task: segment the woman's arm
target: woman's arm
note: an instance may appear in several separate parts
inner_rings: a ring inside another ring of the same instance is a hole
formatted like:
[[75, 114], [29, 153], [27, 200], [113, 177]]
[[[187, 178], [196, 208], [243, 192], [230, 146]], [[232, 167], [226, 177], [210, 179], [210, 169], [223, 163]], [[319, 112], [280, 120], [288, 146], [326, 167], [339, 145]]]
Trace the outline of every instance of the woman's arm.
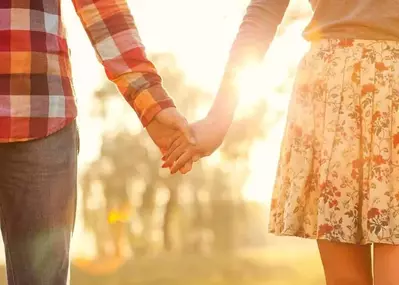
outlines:
[[248, 8], [235, 40], [231, 49], [229, 58], [219, 91], [207, 117], [204, 119], [191, 125], [192, 130], [196, 138], [197, 143], [194, 146], [188, 145], [184, 138], [173, 141], [163, 158], [165, 162], [164, 167], [171, 167], [171, 173], [175, 173], [188, 162], [191, 160], [196, 161], [201, 157], [210, 155], [221, 145], [226, 134], [233, 119], [235, 110], [238, 102], [238, 94], [234, 87], [235, 73], [246, 63], [252, 61], [261, 61], [276, 33], [278, 27], [281, 23], [290, 0], [252, 0]]
[[234, 87], [235, 74], [238, 69], [247, 63], [255, 61], [257, 62], [261, 61], [265, 54], [276, 33], [278, 27], [281, 23], [290, 0], [252, 0], [247, 9], [247, 11], [231, 49], [229, 58], [221, 84], [219, 91], [212, 106], [208, 116], [221, 123], [227, 127], [231, 124], [238, 101], [238, 94]]

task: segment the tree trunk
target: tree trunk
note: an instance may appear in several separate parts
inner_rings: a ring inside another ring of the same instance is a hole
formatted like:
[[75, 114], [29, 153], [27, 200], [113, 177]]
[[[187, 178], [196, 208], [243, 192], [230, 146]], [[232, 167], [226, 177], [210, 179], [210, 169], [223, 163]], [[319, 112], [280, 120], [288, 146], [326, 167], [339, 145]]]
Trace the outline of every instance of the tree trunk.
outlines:
[[140, 250], [142, 254], [146, 254], [150, 252], [152, 245], [153, 221], [153, 217], [156, 201], [155, 202], [156, 196], [156, 190], [155, 185], [149, 184], [143, 194], [141, 210], [141, 216], [142, 224], [143, 228], [141, 240], [142, 240], [142, 250]]
[[167, 251], [171, 251], [175, 248], [177, 244], [177, 240], [178, 230], [177, 231], [178, 223], [179, 210], [178, 199], [178, 192], [175, 188], [175, 190], [169, 190], [169, 198], [164, 214], [163, 232], [164, 248]]

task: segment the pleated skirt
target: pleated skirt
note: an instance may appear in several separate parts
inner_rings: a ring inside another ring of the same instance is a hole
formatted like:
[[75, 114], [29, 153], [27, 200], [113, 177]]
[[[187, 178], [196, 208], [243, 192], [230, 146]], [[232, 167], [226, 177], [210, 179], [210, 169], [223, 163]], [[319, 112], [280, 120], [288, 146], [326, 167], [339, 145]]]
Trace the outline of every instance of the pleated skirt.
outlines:
[[299, 64], [288, 112], [286, 126], [281, 146], [279, 163], [271, 205], [269, 231], [277, 235], [292, 236], [356, 244], [369, 244], [374, 243], [399, 244], [399, 42], [386, 41], [324, 39], [313, 43]]

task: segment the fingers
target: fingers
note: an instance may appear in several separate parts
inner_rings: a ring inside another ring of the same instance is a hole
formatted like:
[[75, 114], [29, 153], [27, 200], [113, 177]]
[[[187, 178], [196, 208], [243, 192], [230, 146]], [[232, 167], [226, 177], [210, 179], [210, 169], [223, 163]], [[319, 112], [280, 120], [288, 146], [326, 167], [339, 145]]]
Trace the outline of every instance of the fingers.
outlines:
[[177, 140], [168, 152], [169, 153], [165, 154], [163, 159], [165, 160], [164, 165], [163, 163], [162, 167], [165, 168], [172, 166], [175, 161], [186, 151], [189, 146], [188, 143], [185, 138], [181, 137], [183, 138]]
[[172, 107], [168, 108], [166, 108], [160, 111], [155, 117], [156, 120], [160, 123], [166, 126], [172, 127], [174, 129], [181, 131], [186, 138], [191, 144], [195, 144], [196, 142], [195, 138], [191, 131], [190, 127], [187, 121], [184, 116], [183, 116], [178, 112], [176, 108]]
[[182, 133], [186, 139], [190, 144], [194, 145], [196, 144], [196, 140], [187, 121], [184, 118], [181, 120], [176, 121], [176, 126], [178, 130], [182, 132]]
[[[186, 174], [192, 170], [193, 164], [194, 161], [191, 160], [188, 162], [182, 167], [178, 170], [181, 174]], [[167, 168], [171, 169], [171, 166], [166, 167], [162, 166], [163, 168]]]
[[164, 155], [162, 159], [166, 162], [161, 166], [164, 168], [170, 168], [171, 174], [173, 174], [179, 171], [183, 174], [185, 174], [192, 170], [192, 164], [200, 160], [201, 155], [196, 152], [193, 146], [189, 145], [185, 137], [180, 137], [171, 144], [169, 150], [165, 151]]
[[191, 171], [193, 166], [193, 163], [199, 161], [201, 157], [199, 154], [197, 154], [193, 155], [194, 151], [193, 149], [189, 149], [182, 147], [178, 147], [172, 155], [170, 159], [170, 162], [168, 161], [164, 163], [163, 168], [169, 168], [172, 175], [179, 171], [181, 174], [185, 174]]
[[164, 154], [168, 153], [168, 150], [173, 146], [176, 141], [177, 140], [182, 137], [182, 134], [178, 131], [176, 131], [171, 137], [170, 139], [169, 137], [169, 141], [167, 145], [167, 149], [165, 150]]
[[199, 161], [201, 157], [198, 153], [196, 156], [195, 154], [192, 158], [192, 161], [195, 162]]
[[191, 161], [191, 160], [194, 155], [192, 150], [186, 150], [175, 162], [173, 166], [172, 166], [170, 170], [171, 174], [174, 174], [186, 164]]
[[187, 145], [187, 142], [185, 137], [181, 136], [177, 137], [179, 138], [173, 139], [172, 138], [171, 143], [168, 147], [168, 148], [165, 152], [162, 159], [166, 161], [169, 157], [179, 146], [183, 145]]
[[179, 168], [179, 172], [182, 174], [185, 174], [191, 171], [192, 169], [193, 163], [191, 160], [190, 162], [185, 164], [180, 170]]

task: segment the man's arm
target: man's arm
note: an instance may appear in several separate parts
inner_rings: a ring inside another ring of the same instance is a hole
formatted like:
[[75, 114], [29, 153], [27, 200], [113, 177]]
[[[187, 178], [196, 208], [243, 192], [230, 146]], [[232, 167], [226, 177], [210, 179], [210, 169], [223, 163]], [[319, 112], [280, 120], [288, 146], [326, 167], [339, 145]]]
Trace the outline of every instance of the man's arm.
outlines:
[[260, 62], [264, 56], [270, 44], [275, 36], [278, 27], [281, 23], [290, 0], [252, 0], [248, 8], [235, 40], [231, 49], [229, 58], [218, 94], [210, 111], [209, 115], [227, 126], [231, 124], [238, 101], [238, 95], [236, 91], [233, 87], [236, 73], [237, 70], [248, 62], [253, 61]]
[[157, 72], [153, 64], [148, 60], [131, 12], [127, 5], [126, 0], [72, 0], [76, 11], [93, 46], [96, 52], [97, 57], [104, 67], [106, 74], [111, 81], [113, 81], [128, 103], [133, 107], [145, 128], [161, 110], [170, 107], [174, 107], [174, 103], [162, 86], [161, 78]]

